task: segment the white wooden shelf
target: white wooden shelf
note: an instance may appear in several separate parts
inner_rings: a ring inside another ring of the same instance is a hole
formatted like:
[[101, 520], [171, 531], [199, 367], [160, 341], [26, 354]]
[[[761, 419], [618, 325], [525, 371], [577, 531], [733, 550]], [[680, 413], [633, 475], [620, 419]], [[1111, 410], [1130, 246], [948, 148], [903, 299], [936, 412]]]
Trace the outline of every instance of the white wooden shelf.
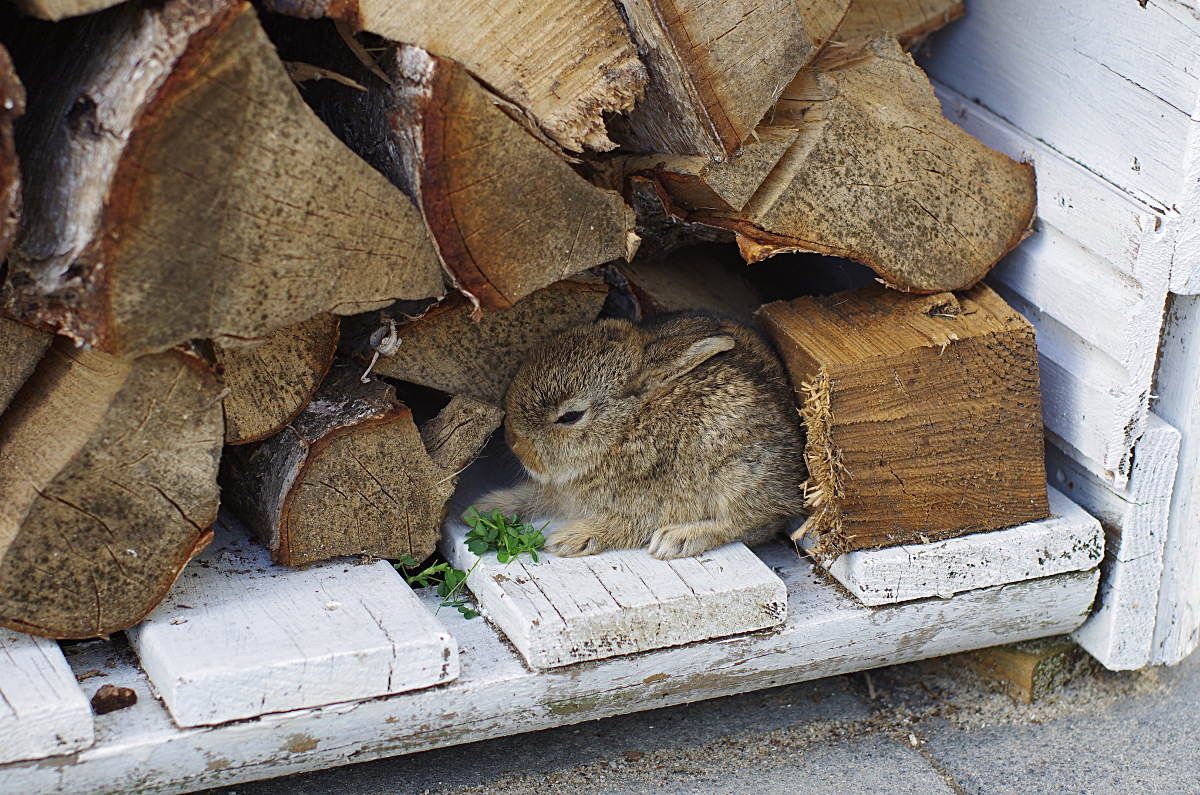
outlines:
[[1049, 488], [1050, 518], [985, 533], [975, 533], [929, 544], [909, 544], [882, 549], [851, 552], [832, 559], [818, 559], [818, 563], [865, 605], [877, 606], [933, 597], [945, 598], [966, 591], [1073, 571], [1085, 571], [1098, 567], [1104, 551], [1104, 535], [1100, 523], [1056, 489]]
[[[0, 628], [0, 764], [68, 754], [92, 745], [94, 737], [91, 707], [57, 643]], [[20, 792], [3, 787], [3, 773], [0, 773], [0, 792]]]
[[189, 564], [163, 603], [127, 634], [149, 676], [179, 726], [209, 725], [301, 708], [374, 697], [435, 685], [454, 679], [458, 672], [457, 646], [451, 636], [386, 560], [363, 564], [345, 559], [299, 568], [279, 567], [233, 516], [223, 512], [212, 545]]
[[[1070, 573], [933, 599], [875, 608], [864, 606], [820, 575], [788, 545], [779, 542], [754, 550], [786, 585], [790, 609], [786, 623], [767, 630], [590, 662], [547, 671], [533, 672], [500, 632], [481, 618], [468, 621], [444, 610], [440, 616], [459, 644], [461, 672], [455, 682], [385, 697], [263, 715], [261, 719], [182, 729], [176, 726], [144, 674], [114, 643], [96, 643], [71, 657], [76, 670], [105, 670], [104, 682], [133, 688], [140, 696], [136, 706], [96, 718], [96, 744], [52, 764], [18, 762], [0, 766], [0, 791], [35, 795], [68, 792], [79, 795], [152, 790], [161, 793], [185, 792], [530, 731], [999, 644], [1069, 632], [1083, 621], [1095, 595], [1098, 571]], [[425, 593], [426, 606], [436, 605], [437, 596]]]

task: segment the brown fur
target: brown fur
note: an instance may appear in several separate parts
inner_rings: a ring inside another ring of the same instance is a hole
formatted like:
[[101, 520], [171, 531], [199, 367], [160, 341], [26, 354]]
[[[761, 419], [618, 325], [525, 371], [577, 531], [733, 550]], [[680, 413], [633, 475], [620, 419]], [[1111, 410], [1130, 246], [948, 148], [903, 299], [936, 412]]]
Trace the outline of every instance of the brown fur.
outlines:
[[[480, 501], [481, 508], [559, 520], [546, 545], [553, 554], [572, 556], [646, 545], [656, 558], [689, 556], [738, 539], [755, 544], [776, 532], [787, 518], [803, 511], [803, 437], [788, 378], [772, 348], [753, 330], [735, 321], [695, 312], [655, 317], [639, 325], [615, 318], [563, 332], [536, 349], [516, 372], [505, 397], [507, 441], [532, 477], [516, 486], [489, 494]], [[571, 425], [557, 420], [575, 410], [584, 415]]]

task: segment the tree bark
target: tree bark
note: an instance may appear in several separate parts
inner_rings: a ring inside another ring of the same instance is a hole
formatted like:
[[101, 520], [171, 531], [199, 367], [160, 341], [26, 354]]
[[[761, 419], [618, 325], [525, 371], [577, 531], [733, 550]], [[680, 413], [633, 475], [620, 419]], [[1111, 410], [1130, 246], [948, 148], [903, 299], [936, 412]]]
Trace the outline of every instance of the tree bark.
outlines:
[[[1036, 197], [1033, 168], [987, 148], [944, 117], [927, 78], [892, 37], [878, 37], [831, 50], [812, 67], [801, 71], [773, 110], [772, 123], [796, 125], [799, 136], [741, 211], [703, 210], [685, 214], [688, 220], [735, 231], [746, 261], [755, 262], [781, 252], [798, 251], [842, 256], [866, 264], [895, 289], [923, 293], [965, 289], [975, 284], [1004, 255], [1030, 232]], [[670, 180], [662, 188], [670, 193]]]
[[[21, 184], [19, 167], [13, 134], [13, 123], [24, 114], [26, 98], [24, 88], [15, 72], [8, 51], [0, 44], [0, 265], [4, 262], [17, 234], [21, 200]], [[4, 278], [0, 270], [0, 279]]]
[[219, 498], [216, 479], [222, 436], [221, 384], [212, 365], [193, 350], [174, 350], [133, 360], [120, 359], [94, 350], [78, 349], [60, 336], [0, 419], [0, 626], [56, 638], [83, 638], [109, 635], [141, 620], [164, 597], [186, 562], [209, 542]]
[[227, 501], [268, 546], [274, 559], [284, 565], [299, 565], [344, 555], [367, 555], [396, 559], [406, 553], [421, 561], [433, 552], [447, 504], [457, 482], [457, 474], [477, 453], [501, 420], [500, 409], [460, 396], [418, 432], [410, 410], [397, 400], [393, 388], [380, 381], [360, 382], [361, 367], [336, 363], [312, 402], [280, 433], [260, 443], [226, 448], [221, 478]]
[[344, 315], [442, 292], [440, 264], [416, 209], [407, 198], [338, 141], [304, 104], [248, 4], [237, 0], [170, 0], [162, 5], [134, 2], [88, 18], [60, 23], [52, 31], [63, 39], [26, 41], [14, 58], [36, 75], [39, 86], [18, 140], [27, 190], [23, 229], [12, 255], [4, 298], [10, 311], [116, 355], [131, 357], [164, 350], [187, 339], [210, 338], [232, 347], [326, 311]]
[[534, 4], [507, 0], [479, 3], [462, 0], [395, 2], [376, 0], [266, 0], [270, 9], [304, 18], [329, 17], [349, 22], [354, 28], [413, 45], [463, 65], [506, 100], [523, 109], [559, 145], [570, 151], [606, 151], [614, 147], [605, 130], [604, 115], [628, 111], [642, 94], [647, 76], [625, 24], [611, 0], [546, 1]]
[[307, 405], [331, 366], [337, 347], [339, 332], [339, 318], [322, 313], [302, 323], [272, 332], [261, 347], [240, 350], [216, 347], [216, 359], [224, 371], [224, 381], [230, 393], [224, 398], [225, 420], [225, 443], [236, 445], [262, 440], [282, 430]]
[[810, 475], [806, 490], [811, 516], [796, 535], [813, 534], [819, 551], [833, 555], [846, 551], [932, 541], [1034, 521], [1048, 516], [1037, 357], [1032, 326], [983, 284], [962, 295], [909, 296], [875, 285], [826, 297], [804, 298], [764, 306], [757, 319], [781, 352], [794, 385], [807, 433], [805, 456]]
[[380, 358], [374, 369], [378, 374], [454, 394], [465, 395], [499, 406], [511, 377], [529, 352], [547, 338], [570, 327], [595, 321], [609, 292], [606, 284], [597, 279], [583, 277], [562, 281], [539, 290], [505, 311], [485, 314], [480, 321], [472, 321], [470, 303], [460, 298], [451, 298], [419, 319], [398, 327], [400, 345], [393, 356]]
[[730, 157], [743, 145], [799, 69], [812, 61], [834, 33], [849, 7], [849, 0], [811, 0], [805, 3], [747, 0], [717, 3], [688, 0], [619, 0], [650, 73], [645, 99], [624, 118], [613, 119], [614, 137], [630, 151], [704, 156], [718, 161]]

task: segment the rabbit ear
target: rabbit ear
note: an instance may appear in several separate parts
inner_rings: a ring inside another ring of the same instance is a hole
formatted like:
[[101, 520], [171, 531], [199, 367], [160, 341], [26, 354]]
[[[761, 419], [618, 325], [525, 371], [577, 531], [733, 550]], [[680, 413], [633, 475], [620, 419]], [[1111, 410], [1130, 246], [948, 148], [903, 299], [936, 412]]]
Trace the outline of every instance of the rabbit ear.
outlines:
[[653, 341], [646, 345], [644, 363], [639, 384], [645, 391], [655, 390], [686, 374], [716, 354], [732, 349], [735, 345], [735, 339], [729, 334], [708, 334], [704, 335], [675, 335]]

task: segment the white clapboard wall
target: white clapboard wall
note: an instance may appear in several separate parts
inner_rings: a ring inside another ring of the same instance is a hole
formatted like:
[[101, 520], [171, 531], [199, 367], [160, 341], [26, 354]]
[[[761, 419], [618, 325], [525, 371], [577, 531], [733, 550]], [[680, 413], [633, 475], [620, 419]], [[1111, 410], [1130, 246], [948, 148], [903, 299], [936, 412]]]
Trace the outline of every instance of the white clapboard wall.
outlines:
[[1132, 446], [1144, 431], [1171, 267], [1172, 233], [1164, 227], [1162, 215], [1080, 166], [945, 87], [937, 88], [945, 115], [992, 148], [1035, 166], [1038, 186], [1036, 231], [993, 270], [987, 280], [1015, 308], [1031, 320], [1037, 331], [1044, 420], [1048, 429], [1088, 461], [1099, 476], [1121, 489], [1128, 478]]
[[457, 646], [435, 616], [425, 609], [403, 578], [385, 560], [366, 563], [342, 559], [296, 568], [274, 565], [269, 554], [232, 514], [223, 511], [212, 544], [188, 565], [164, 601], [142, 622], [126, 632], [149, 677], [178, 725], [188, 727], [259, 717], [266, 714], [385, 695], [445, 683], [458, 675]]
[[1050, 481], [1102, 522], [1106, 537], [1103, 577], [1095, 608], [1085, 624], [1073, 633], [1074, 639], [1109, 670], [1135, 670], [1161, 661], [1152, 647], [1162, 574], [1168, 516], [1179, 456], [1180, 433], [1153, 413], [1145, 433], [1135, 446], [1131, 476], [1125, 489], [1115, 491], [1052, 442], [1047, 447], [1047, 470]]
[[970, 5], [967, 16], [934, 35], [918, 60], [931, 77], [984, 107], [1157, 211], [1174, 227], [1181, 260], [1173, 271], [1172, 290], [1183, 293], [1200, 292], [1199, 266], [1200, 158], [1197, 105], [1200, 96], [1200, 23], [1194, 9], [1174, 0], [1099, 2], [1090, 0], [985, 0]]
[[[817, 562], [865, 605], [875, 606], [936, 597], [947, 598], [956, 593], [1067, 572], [1092, 570], [1100, 564], [1104, 548], [1104, 535], [1099, 521], [1052, 487], [1048, 491], [1050, 515], [1047, 519], [984, 533], [974, 533], [933, 543], [901, 545], [877, 550], [861, 550], [830, 558], [817, 557]], [[811, 551], [811, 544], [805, 544], [806, 551]]]
[[[873, 608], [864, 606], [797, 555], [791, 545], [779, 542], [756, 549], [766, 566], [782, 578], [791, 608], [785, 623], [766, 630], [578, 664], [548, 671], [532, 671], [503, 635], [484, 619], [465, 620], [452, 611], [442, 611], [443, 621], [460, 646], [461, 672], [456, 680], [437, 687], [363, 700], [267, 714], [260, 718], [184, 729], [174, 723], [143, 670], [123, 652], [121, 642], [83, 644], [69, 657], [76, 674], [101, 672], [83, 683], [92, 692], [103, 683], [133, 688], [139, 699], [132, 707], [96, 717], [96, 744], [56, 762], [35, 761], [0, 764], [0, 793], [96, 795], [136, 792], [179, 793], [261, 779], [546, 728], [1022, 640], [1069, 632], [1083, 621], [1094, 598], [1098, 571], [1075, 572], [957, 594], [948, 599], [931, 599]], [[426, 593], [425, 608], [435, 610], [437, 595]]]

